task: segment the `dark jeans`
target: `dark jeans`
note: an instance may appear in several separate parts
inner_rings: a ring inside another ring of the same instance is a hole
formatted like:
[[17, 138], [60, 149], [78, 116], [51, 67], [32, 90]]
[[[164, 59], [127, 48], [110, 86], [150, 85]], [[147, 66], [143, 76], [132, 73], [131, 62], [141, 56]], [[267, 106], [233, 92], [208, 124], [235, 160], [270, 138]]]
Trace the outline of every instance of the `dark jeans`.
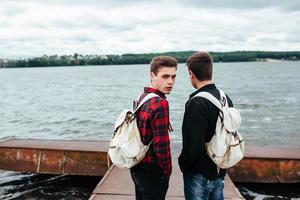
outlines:
[[132, 179], [135, 185], [135, 190], [136, 200], [165, 200], [165, 197], [168, 189], [169, 183], [169, 178], [165, 178], [162, 174], [162, 173], [158, 166], [152, 165], [140, 164], [130, 169]]
[[184, 182], [184, 187], [185, 199], [188, 200], [224, 200], [223, 192], [224, 188], [224, 178], [219, 178], [214, 180], [210, 180], [206, 178], [200, 174], [183, 174]]

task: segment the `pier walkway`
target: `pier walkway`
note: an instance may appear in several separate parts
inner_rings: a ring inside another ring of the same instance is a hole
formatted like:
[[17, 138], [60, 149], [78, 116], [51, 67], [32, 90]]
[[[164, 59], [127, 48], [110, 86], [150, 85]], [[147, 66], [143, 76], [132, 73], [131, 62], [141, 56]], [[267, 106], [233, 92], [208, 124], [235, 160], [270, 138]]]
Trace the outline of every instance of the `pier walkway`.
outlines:
[[[133, 200], [135, 192], [134, 191], [134, 185], [131, 179], [129, 170], [123, 170], [116, 167], [112, 166], [107, 173], [102, 179], [93, 192], [93, 193], [89, 200]], [[179, 169], [177, 162], [173, 162], [173, 171], [170, 180], [170, 184], [166, 200], [184, 200], [183, 188], [183, 184], [182, 175]], [[234, 185], [229, 176], [226, 176], [225, 181], [225, 186], [224, 193], [225, 199], [235, 199], [233, 200], [243, 199], [243, 198], [238, 190]]]
[[[134, 191], [134, 185], [131, 179], [129, 170], [125, 170], [112, 166], [96, 187], [92, 195], [89, 200], [130, 200], [134, 199], [135, 192]], [[169, 187], [166, 200], [184, 200], [182, 174], [179, 168], [177, 160], [181, 150], [181, 145], [177, 143], [172, 145], [172, 157], [173, 165], [172, 174], [170, 178]], [[240, 199], [244, 199], [237, 188], [234, 185], [229, 176], [226, 176], [225, 181], [225, 187], [224, 191], [225, 199], [232, 199], [236, 200]]]

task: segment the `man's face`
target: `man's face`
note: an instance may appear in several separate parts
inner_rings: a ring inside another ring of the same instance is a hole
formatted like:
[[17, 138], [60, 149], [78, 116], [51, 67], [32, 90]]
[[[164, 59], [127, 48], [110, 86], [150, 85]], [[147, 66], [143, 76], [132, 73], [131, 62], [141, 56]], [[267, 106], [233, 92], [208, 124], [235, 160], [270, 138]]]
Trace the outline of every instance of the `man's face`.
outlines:
[[157, 75], [155, 75], [152, 71], [150, 75], [151, 77], [152, 87], [156, 89], [165, 94], [170, 94], [171, 91], [175, 82], [176, 74], [176, 67], [163, 67], [163, 66], [159, 68]]

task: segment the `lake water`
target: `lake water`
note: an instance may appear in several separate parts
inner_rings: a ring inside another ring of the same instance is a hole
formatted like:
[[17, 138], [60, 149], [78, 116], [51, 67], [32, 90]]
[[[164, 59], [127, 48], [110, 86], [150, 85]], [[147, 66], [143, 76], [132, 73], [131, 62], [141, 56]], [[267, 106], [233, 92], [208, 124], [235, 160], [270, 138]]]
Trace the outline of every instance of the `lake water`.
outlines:
[[[145, 85], [149, 85], [149, 65], [116, 65], [112, 66], [92, 66], [36, 68], [0, 69], [0, 138], [13, 136], [23, 138], [57, 139], [104, 140], [110, 140], [115, 119], [122, 110], [131, 107], [133, 99], [140, 93]], [[300, 95], [300, 62], [245, 62], [243, 63], [216, 63], [214, 67], [214, 81], [218, 87], [227, 92], [242, 115], [242, 124], [240, 131], [243, 135], [247, 145], [252, 145], [300, 148], [300, 135], [299, 131], [300, 109], [299, 103]], [[185, 65], [180, 64], [178, 68], [176, 82], [172, 92], [168, 97], [171, 121], [174, 131], [171, 135], [172, 142], [181, 142], [181, 123], [183, 116], [184, 105], [190, 93], [194, 91], [188, 80], [188, 74]], [[10, 178], [3, 172], [0, 177], [0, 195], [7, 191], [1, 184], [10, 182], [25, 175], [15, 174]]]

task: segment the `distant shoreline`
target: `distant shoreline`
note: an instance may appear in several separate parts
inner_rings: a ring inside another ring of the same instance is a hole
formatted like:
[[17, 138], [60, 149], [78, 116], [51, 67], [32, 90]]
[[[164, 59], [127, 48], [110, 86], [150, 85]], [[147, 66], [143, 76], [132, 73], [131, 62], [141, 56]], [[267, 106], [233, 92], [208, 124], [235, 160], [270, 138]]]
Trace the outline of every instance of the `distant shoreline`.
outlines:
[[258, 59], [255, 61], [260, 62], [275, 62], [290, 61], [296, 61], [294, 60], [287, 60], [277, 59], [269, 58], [265, 58], [263, 59]]
[[[171, 56], [176, 58], [179, 63], [185, 63], [188, 57], [197, 51], [181, 51], [179, 52], [149, 53], [147, 54], [133, 54], [111, 55], [81, 55], [76, 53], [73, 55], [61, 55], [63, 56], [53, 55], [49, 56], [45, 55], [41, 57], [22, 59], [0, 59], [0, 68], [13, 68], [36, 67], [47, 67], [70, 66], [102, 65], [115, 65], [138, 64], [149, 64], [152, 58], [156, 56], [163, 55]], [[300, 61], [300, 51], [284, 51], [280, 52], [258, 51], [235, 51], [233, 52], [209, 52], [213, 55], [214, 62], [269, 62], [292, 61]]]

